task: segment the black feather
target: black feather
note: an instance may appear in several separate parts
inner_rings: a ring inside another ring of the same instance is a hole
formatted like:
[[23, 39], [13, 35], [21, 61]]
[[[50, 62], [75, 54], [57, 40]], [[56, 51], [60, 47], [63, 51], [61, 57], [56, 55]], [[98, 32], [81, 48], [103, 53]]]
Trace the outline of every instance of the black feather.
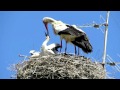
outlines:
[[89, 41], [87, 37], [88, 36], [83, 35], [80, 37], [75, 38], [74, 42], [73, 40], [72, 43], [82, 49], [85, 53], [89, 53], [92, 52], [92, 48], [93, 50], [92, 46]]
[[58, 51], [58, 48], [61, 48], [61, 45], [60, 44], [56, 44], [55, 50]]
[[61, 48], [61, 45], [56, 43], [54, 48], [51, 50], [56, 51], [58, 51], [58, 48]]
[[33, 55], [33, 53], [29, 53], [32, 55]]
[[92, 48], [93, 49], [91, 44], [90, 44], [89, 40], [87, 36], [84, 32], [78, 30], [72, 26], [70, 25], [66, 25], [68, 28], [62, 31], [61, 31], [58, 33], [59, 35], [64, 34], [75, 36], [75, 40], [70, 42], [72, 42], [72, 43], [82, 49], [85, 53], [89, 53], [92, 52]]
[[58, 35], [64, 34], [68, 35], [79, 36], [83, 35], [84, 33], [80, 31], [75, 29], [73, 26], [67, 25], [65, 25], [69, 27], [68, 28], [64, 30], [59, 32]]

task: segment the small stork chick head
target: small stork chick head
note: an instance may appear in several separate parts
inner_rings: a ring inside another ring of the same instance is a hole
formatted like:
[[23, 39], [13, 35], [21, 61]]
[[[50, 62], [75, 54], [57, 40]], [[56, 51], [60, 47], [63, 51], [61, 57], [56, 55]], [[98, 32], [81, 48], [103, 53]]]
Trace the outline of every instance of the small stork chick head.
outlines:
[[30, 52], [28, 53], [32, 54], [36, 51], [34, 50], [30, 50]]
[[56, 21], [56, 20], [50, 17], [44, 17], [43, 20], [43, 22], [47, 31], [48, 36], [49, 34], [48, 27], [48, 23], [51, 23]]
[[45, 32], [46, 39], [49, 40], [50, 38], [50, 36]]
[[48, 36], [46, 36], [46, 39], [49, 40], [51, 38]]

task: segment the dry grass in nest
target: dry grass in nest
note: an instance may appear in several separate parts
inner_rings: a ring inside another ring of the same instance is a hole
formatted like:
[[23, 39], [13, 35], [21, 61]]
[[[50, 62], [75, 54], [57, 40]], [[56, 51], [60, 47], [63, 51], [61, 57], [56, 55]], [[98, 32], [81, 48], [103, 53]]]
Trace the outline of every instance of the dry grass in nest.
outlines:
[[89, 58], [86, 58], [82, 56], [76, 56], [68, 54], [69, 55], [60, 54], [56, 54], [58, 55], [42, 56], [41, 55], [37, 58], [31, 58], [28, 60], [21, 63], [19, 63], [15, 65], [15, 69], [17, 70], [16, 77], [18, 79], [104, 79], [105, 77], [105, 72], [101, 64], [100, 63], [96, 63], [92, 62]]

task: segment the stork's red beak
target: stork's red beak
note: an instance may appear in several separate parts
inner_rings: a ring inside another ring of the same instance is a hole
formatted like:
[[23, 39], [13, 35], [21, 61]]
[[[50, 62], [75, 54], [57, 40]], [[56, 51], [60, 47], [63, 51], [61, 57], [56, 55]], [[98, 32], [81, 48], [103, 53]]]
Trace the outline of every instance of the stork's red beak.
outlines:
[[48, 23], [43, 21], [44, 24], [47, 31], [47, 35], [49, 35], [48, 27]]

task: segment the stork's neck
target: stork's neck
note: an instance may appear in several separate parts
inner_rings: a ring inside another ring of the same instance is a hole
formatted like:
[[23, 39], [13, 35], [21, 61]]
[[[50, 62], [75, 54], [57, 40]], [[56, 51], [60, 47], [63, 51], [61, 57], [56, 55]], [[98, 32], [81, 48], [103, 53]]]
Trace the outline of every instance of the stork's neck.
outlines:
[[42, 46], [47, 46], [47, 44], [49, 40], [49, 38], [48, 38], [43, 42]]

